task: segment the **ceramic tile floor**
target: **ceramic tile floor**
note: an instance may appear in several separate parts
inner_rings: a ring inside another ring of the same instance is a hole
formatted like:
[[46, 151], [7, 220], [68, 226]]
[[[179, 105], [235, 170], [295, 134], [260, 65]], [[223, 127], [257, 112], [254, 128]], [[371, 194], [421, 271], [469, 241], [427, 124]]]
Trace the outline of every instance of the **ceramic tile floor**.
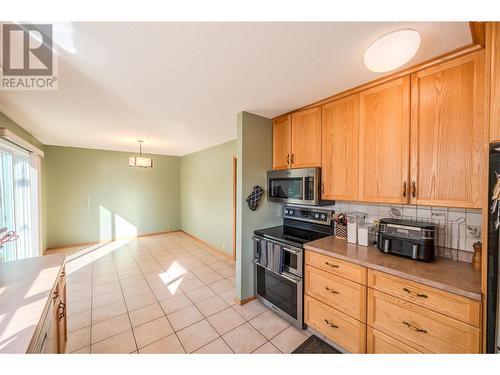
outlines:
[[253, 301], [242, 306], [236, 305], [234, 298], [235, 263], [181, 232], [141, 238], [130, 241], [113, 242], [106, 245], [68, 250], [69, 260], [67, 265], [68, 331], [67, 353], [290, 353], [308, 337], [308, 333], [297, 329], [259, 302]]

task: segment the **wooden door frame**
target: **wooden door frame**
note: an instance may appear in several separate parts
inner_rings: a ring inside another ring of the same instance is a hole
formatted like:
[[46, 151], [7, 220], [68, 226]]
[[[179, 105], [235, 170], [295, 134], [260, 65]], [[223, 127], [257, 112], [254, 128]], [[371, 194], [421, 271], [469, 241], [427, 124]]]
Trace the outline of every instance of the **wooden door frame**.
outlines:
[[233, 228], [232, 259], [236, 261], [236, 217], [237, 211], [236, 207], [237, 203], [237, 157], [233, 156], [232, 162], [233, 166], [233, 221]]

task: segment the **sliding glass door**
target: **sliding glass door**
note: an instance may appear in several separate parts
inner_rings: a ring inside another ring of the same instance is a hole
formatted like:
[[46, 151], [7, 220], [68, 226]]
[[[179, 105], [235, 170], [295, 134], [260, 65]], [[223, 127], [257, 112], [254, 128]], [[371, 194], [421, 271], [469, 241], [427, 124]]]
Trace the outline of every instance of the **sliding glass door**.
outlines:
[[8, 238], [12, 240], [0, 245], [0, 261], [6, 261], [26, 258], [40, 255], [39, 226], [39, 169], [40, 162], [39, 157], [11, 144], [5, 140], [0, 140], [0, 238]]

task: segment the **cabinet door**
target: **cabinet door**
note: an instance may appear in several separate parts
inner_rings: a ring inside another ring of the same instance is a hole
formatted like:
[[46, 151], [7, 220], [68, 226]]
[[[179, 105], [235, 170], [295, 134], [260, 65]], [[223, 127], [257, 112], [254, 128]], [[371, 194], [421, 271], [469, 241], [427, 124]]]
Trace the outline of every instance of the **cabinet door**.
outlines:
[[460, 207], [481, 207], [481, 191], [486, 151], [484, 107], [484, 52], [480, 51], [412, 74], [412, 98], [411, 165], [412, 185], [411, 202], [415, 204]]
[[297, 112], [292, 114], [292, 155], [291, 160], [292, 168], [319, 167], [321, 166], [321, 107], [315, 107], [313, 108]]
[[421, 353], [416, 350], [405, 344], [390, 337], [368, 326], [367, 327], [367, 353], [372, 354], [416, 354]]
[[273, 169], [286, 169], [290, 168], [291, 146], [291, 116], [286, 116], [273, 121]]
[[371, 202], [408, 203], [409, 146], [410, 114], [410, 77], [404, 77], [361, 92], [359, 96], [359, 167], [360, 171], [359, 178], [359, 200]]
[[357, 200], [358, 190], [358, 95], [353, 95], [327, 104], [322, 107], [322, 197], [326, 199], [349, 200]]
[[58, 344], [58, 353], [66, 353], [67, 337], [67, 312], [66, 305], [67, 307], [66, 288], [66, 282], [65, 271], [63, 271], [60, 277], [59, 295], [58, 316], [57, 320]]
[[491, 77], [491, 93], [490, 124], [490, 142], [496, 142], [500, 141], [500, 22], [492, 22], [487, 25], [487, 31], [488, 35], [486, 48], [490, 51]]

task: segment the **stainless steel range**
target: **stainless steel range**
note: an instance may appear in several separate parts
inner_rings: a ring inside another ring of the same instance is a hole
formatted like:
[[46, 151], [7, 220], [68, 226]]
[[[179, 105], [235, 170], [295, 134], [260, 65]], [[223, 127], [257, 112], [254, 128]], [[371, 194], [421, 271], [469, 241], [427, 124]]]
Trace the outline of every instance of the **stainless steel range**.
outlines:
[[298, 327], [303, 328], [303, 301], [304, 287], [303, 283], [304, 255], [303, 244], [328, 236], [333, 235], [332, 215], [333, 211], [322, 208], [306, 208], [291, 206], [285, 206], [283, 212], [284, 221], [282, 226], [261, 229], [254, 232], [254, 261], [257, 298], [269, 307]]

